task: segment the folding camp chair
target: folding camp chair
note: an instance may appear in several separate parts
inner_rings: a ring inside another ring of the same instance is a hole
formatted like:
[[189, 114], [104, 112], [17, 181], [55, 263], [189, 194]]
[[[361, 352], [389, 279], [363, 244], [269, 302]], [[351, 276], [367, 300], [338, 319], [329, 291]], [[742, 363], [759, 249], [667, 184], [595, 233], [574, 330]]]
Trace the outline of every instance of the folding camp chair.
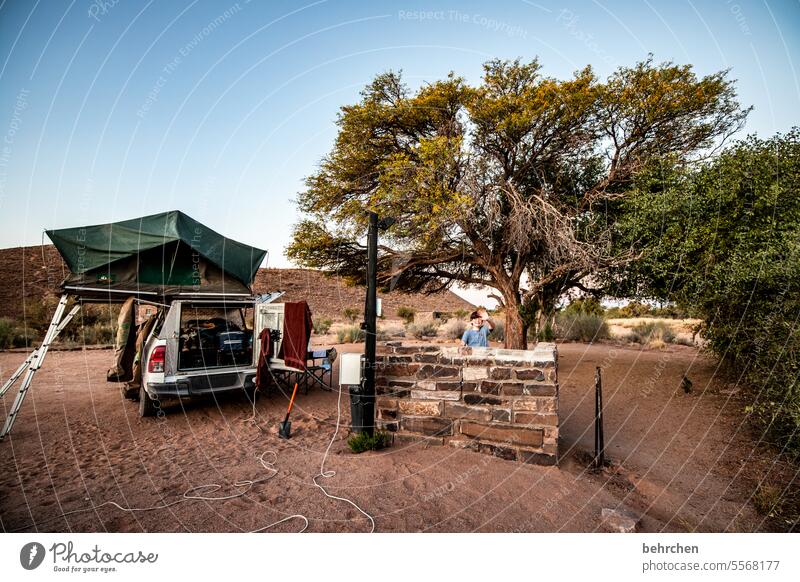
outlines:
[[271, 358], [269, 362], [269, 369], [275, 383], [283, 390], [290, 391], [295, 383], [304, 390], [304, 394], [308, 394], [310, 388], [316, 384], [325, 391], [332, 391], [332, 363], [336, 356], [335, 348], [310, 351], [307, 355], [307, 365], [305, 370], [287, 365], [283, 359]]

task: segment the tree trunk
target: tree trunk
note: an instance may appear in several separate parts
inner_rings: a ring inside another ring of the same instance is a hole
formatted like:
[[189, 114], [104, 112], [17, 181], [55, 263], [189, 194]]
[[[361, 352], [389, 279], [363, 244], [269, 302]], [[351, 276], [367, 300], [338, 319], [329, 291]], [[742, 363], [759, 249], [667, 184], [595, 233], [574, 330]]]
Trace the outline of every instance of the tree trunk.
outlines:
[[505, 334], [504, 347], [508, 349], [527, 349], [527, 326], [519, 312], [519, 302], [518, 298], [511, 299], [506, 296], [505, 315]]

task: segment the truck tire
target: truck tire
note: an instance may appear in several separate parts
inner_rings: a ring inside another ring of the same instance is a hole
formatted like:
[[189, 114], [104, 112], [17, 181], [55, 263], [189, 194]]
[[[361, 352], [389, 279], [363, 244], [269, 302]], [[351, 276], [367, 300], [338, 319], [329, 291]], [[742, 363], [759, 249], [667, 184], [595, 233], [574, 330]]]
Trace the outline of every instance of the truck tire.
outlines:
[[153, 417], [156, 413], [156, 407], [153, 401], [149, 396], [146, 391], [143, 383], [139, 389], [139, 411], [140, 417]]

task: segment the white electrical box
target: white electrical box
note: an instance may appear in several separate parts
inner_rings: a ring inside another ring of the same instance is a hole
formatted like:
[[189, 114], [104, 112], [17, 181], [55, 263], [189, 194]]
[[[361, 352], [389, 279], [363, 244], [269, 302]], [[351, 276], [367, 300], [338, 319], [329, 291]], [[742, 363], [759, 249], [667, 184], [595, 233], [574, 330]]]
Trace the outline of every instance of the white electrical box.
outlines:
[[376, 298], [376, 315], [377, 317], [381, 317], [383, 316], [382, 307], [382, 299], [380, 298]]
[[361, 384], [364, 355], [360, 353], [344, 353], [339, 356], [340, 365], [339, 366], [339, 382], [340, 386], [352, 386]]

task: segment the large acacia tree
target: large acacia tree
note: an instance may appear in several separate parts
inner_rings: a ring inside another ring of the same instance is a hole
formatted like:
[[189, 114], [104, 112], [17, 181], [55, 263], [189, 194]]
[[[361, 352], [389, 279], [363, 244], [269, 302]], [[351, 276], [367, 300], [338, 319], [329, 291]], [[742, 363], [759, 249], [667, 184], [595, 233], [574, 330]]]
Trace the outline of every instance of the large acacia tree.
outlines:
[[380, 74], [363, 90], [361, 102], [343, 107], [338, 119], [339, 132], [333, 148], [297, 199], [304, 218], [296, 225], [287, 254], [298, 263], [363, 281], [365, 266], [364, 236], [368, 209], [397, 220], [383, 236], [379, 256], [379, 280], [384, 287], [433, 293], [456, 283], [491, 287], [506, 313], [506, 347], [525, 348], [527, 327], [542, 320], [565, 290], [584, 285], [587, 276], [630, 259], [636, 250], [616, 251], [610, 241], [616, 200], [624, 196], [636, 174], [657, 158], [683, 163], [709, 151], [741, 126], [746, 115], [737, 102], [733, 85], [724, 71], [698, 78], [689, 66], [653, 63], [652, 58], [628, 68], [621, 68], [602, 83], [588, 66], [566, 81], [543, 76], [539, 62], [489, 61], [481, 84], [474, 87], [454, 75], [411, 92], [396, 72]]

